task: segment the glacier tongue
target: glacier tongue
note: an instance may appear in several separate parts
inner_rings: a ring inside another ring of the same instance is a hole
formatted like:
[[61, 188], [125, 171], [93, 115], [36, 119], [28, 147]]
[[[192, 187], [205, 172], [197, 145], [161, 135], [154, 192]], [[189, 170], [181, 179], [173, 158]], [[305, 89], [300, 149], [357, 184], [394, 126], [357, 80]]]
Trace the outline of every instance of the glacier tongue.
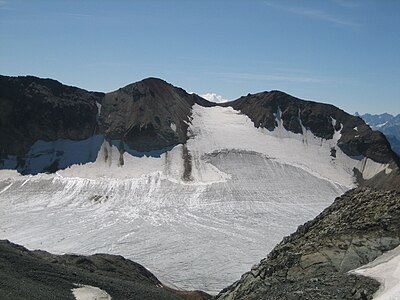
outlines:
[[119, 254], [145, 265], [163, 282], [183, 289], [199, 289], [214, 293], [236, 280], [256, 262], [265, 256], [282, 238], [295, 230], [297, 226], [314, 217], [345, 191], [354, 186], [353, 169], [361, 162], [348, 157], [337, 148], [336, 159], [330, 156], [330, 149], [336, 146], [339, 133], [331, 140], [322, 140], [307, 132], [307, 144], [303, 135], [287, 132], [281, 124], [275, 131], [255, 128], [249, 118], [230, 108], [215, 107], [207, 108], [194, 105], [190, 136], [186, 146], [179, 145], [157, 157], [135, 157], [126, 152], [122, 154], [113, 144], [103, 143], [95, 161], [84, 165], [75, 165], [51, 175], [21, 176], [9, 171], [0, 171], [0, 238], [5, 238], [28, 247], [59, 253], [69, 252], [87, 254], [98, 252]]

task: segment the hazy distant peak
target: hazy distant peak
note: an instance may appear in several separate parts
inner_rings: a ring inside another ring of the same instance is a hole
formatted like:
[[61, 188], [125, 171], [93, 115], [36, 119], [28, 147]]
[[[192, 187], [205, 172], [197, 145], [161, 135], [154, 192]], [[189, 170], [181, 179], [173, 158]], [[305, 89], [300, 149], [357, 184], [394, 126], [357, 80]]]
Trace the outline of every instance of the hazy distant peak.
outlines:
[[230, 101], [230, 100], [225, 98], [222, 96], [215, 93], [208, 93], [200, 95], [203, 98], [209, 101], [217, 103], [221, 103]]

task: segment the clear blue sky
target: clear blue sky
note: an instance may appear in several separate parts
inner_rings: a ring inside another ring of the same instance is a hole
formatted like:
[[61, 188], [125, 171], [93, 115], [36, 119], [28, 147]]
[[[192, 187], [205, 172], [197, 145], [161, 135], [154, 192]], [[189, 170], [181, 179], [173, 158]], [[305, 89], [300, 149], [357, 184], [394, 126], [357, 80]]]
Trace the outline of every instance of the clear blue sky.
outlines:
[[0, 0], [0, 73], [4, 75], [31, 75], [54, 78], [66, 84], [78, 86], [86, 89], [107, 92], [150, 76], [159, 77], [190, 92], [202, 93], [213, 92], [234, 100], [242, 95], [268, 90], [281, 90], [301, 98], [331, 103], [349, 112], [400, 113], [400, 0], [347, 0], [288, 1], [268, 0], [262, 1], [174, 0], [147, 1], [57, 0]]

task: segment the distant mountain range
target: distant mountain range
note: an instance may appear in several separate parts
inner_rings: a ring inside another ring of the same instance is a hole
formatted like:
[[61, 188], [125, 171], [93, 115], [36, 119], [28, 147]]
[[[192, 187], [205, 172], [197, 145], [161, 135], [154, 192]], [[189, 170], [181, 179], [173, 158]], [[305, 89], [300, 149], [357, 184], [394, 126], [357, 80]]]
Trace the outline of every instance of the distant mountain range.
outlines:
[[390, 114], [386, 113], [375, 115], [367, 113], [362, 115], [354, 114], [361, 117], [373, 130], [377, 130], [384, 133], [390, 143], [393, 150], [400, 156], [400, 114], [394, 116]]

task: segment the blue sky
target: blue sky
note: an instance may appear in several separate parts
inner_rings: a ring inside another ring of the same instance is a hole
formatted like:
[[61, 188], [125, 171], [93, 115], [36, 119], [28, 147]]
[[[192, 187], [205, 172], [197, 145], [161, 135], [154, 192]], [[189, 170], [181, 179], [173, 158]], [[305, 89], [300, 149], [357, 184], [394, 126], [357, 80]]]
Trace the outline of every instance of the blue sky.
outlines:
[[359, 0], [277, 1], [273, 0], [257, 1], [206, 1], [175, 0], [117, 1], [88, 0], [82, 1], [0, 0], [0, 73], [4, 75], [31, 75], [54, 78], [66, 84], [78, 86], [86, 89], [107, 92], [150, 76], [159, 77], [190, 92], [202, 93], [213, 92], [229, 99], [236, 99], [242, 95], [268, 90], [281, 90], [300, 98], [331, 103], [349, 112], [400, 113], [400, 0]]

